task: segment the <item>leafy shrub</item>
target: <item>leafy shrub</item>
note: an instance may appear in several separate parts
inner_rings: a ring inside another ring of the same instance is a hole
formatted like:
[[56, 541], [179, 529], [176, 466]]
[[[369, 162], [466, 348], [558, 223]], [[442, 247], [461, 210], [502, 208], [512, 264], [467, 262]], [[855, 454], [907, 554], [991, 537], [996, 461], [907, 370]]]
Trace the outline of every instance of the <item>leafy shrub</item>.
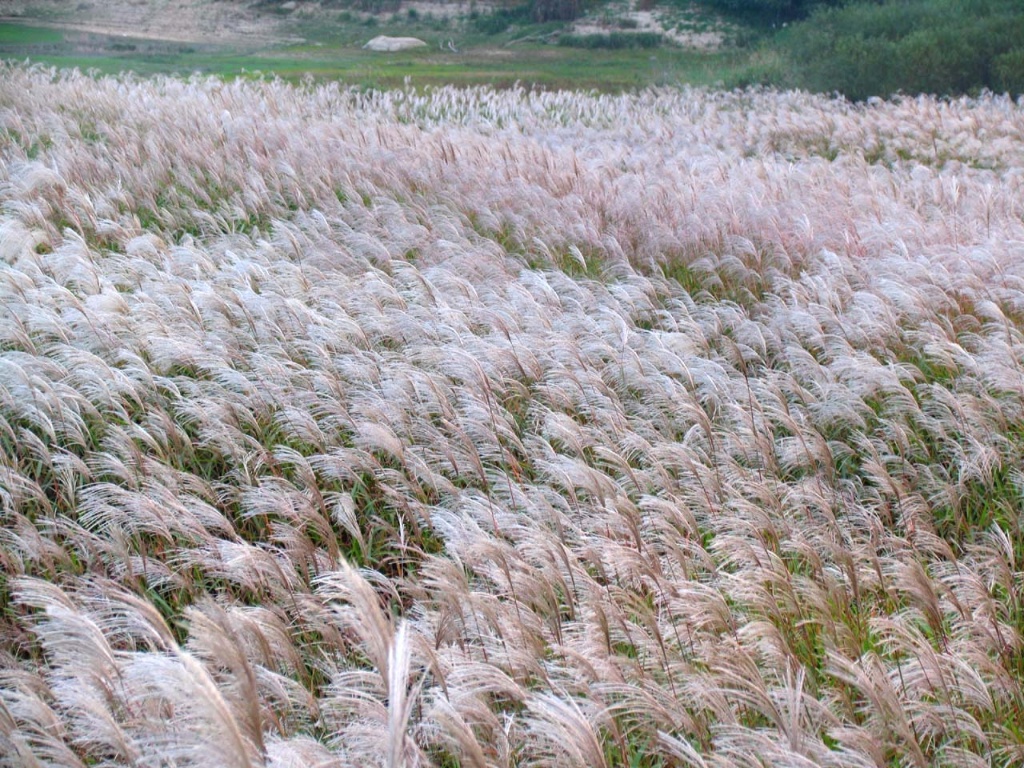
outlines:
[[898, 45], [898, 70], [903, 80], [903, 88], [917, 92], [940, 93], [964, 92], [985, 83], [987, 63], [985, 52], [981, 47], [972, 44], [971, 35], [945, 28], [936, 30], [928, 29], [919, 30], [907, 36]]
[[491, 13], [479, 15], [471, 19], [473, 28], [480, 33], [487, 35], [495, 35], [500, 34], [515, 24], [529, 23], [531, 18], [529, 5], [523, 5], [510, 8], [504, 8], [498, 9]]
[[754, 86], [786, 85], [788, 76], [784, 61], [778, 54], [771, 50], [757, 51], [751, 57], [748, 64], [730, 76], [724, 85], [729, 88], [748, 88]]
[[994, 78], [994, 90], [1001, 92], [1008, 92], [1016, 95], [1024, 93], [1024, 48], [1018, 48], [1000, 55], [993, 62]]

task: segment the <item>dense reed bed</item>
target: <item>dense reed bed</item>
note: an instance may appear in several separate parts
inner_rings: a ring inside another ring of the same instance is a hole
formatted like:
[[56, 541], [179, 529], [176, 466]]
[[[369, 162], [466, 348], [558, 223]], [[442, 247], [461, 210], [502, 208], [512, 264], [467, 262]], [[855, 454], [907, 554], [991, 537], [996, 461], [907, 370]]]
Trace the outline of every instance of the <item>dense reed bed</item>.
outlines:
[[274, 82], [104, 79], [9, 66], [0, 71], [0, 764], [15, 766], [989, 766], [1024, 762], [1024, 534], [1024, 106], [1004, 99], [905, 99], [859, 106], [802, 94], [663, 91], [624, 96], [448, 90], [376, 93]]

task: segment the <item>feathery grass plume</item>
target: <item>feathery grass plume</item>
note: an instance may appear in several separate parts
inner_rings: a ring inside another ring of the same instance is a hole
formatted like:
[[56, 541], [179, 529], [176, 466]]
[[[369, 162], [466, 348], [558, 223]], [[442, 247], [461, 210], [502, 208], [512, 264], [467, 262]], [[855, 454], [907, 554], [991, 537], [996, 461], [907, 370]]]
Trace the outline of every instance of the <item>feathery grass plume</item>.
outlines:
[[19, 768], [23, 766], [35, 768], [47, 765], [73, 766], [77, 768], [86, 765], [66, 742], [67, 734], [59, 714], [53, 710], [46, 700], [51, 693], [37, 675], [29, 673], [12, 673], [4, 673], [0, 687], [0, 753], [0, 764], [8, 768]]
[[[105, 601], [121, 602], [110, 625], [98, 613], [77, 609], [70, 596], [55, 586], [26, 578], [17, 583], [17, 599], [45, 613], [33, 627], [47, 654], [47, 678], [62, 707], [67, 707], [71, 744], [88, 755], [114, 754], [115, 759], [130, 763], [152, 758], [198, 764], [213, 759], [224, 765], [253, 765], [257, 759], [253, 744], [242, 735], [235, 718], [206, 669], [189, 654], [179, 649], [159, 614], [148, 605], [130, 596], [123, 602], [114, 590], [100, 598], [90, 596], [99, 611], [106, 611]], [[145, 638], [153, 652], [116, 648], [108, 640], [117, 628], [127, 637]], [[175, 712], [171, 725], [163, 720], [167, 711]], [[186, 737], [177, 728], [189, 726]]]
[[[201, 764], [205, 761], [216, 761], [220, 764], [234, 766], [258, 765], [262, 760], [259, 750], [260, 746], [248, 740], [230, 707], [206, 669], [188, 653], [178, 653], [174, 659], [152, 655], [141, 656], [128, 669], [129, 679], [139, 700], [174, 708], [173, 727], [151, 721], [139, 738], [141, 750], [183, 764]], [[187, 736], [181, 735], [180, 728], [188, 728]]]
[[880, 658], [874, 653], [857, 660], [850, 660], [833, 653], [827, 653], [829, 674], [851, 686], [864, 697], [863, 715], [874, 738], [889, 751], [897, 750], [907, 755], [914, 765], [921, 766], [927, 765], [927, 761], [909, 715], [903, 708], [900, 695], [893, 680], [887, 675]]
[[532, 758], [551, 765], [566, 766], [608, 766], [598, 737], [595, 723], [582, 707], [580, 703], [564, 693], [552, 692], [532, 695], [525, 702], [531, 716], [526, 726], [532, 738], [528, 746]]
[[[431, 702], [427, 715], [428, 719], [437, 725], [436, 735], [431, 736], [445, 749], [454, 754], [458, 754], [463, 764], [477, 768], [484, 768], [490, 764], [484, 751], [484, 747], [462, 714], [456, 708], [448, 698], [442, 695]], [[480, 709], [487, 713], [486, 705], [480, 703]]]
[[[421, 750], [408, 734], [413, 708], [418, 706], [419, 684], [410, 684], [411, 651], [408, 624], [402, 623], [395, 631], [391, 620], [381, 609], [378, 596], [365, 578], [342, 561], [340, 569], [318, 579], [318, 596], [325, 601], [331, 601], [331, 610], [343, 630], [353, 634], [372, 666], [372, 671], [333, 669], [331, 691], [324, 703], [325, 714], [335, 716], [339, 732], [333, 737], [344, 746], [355, 761], [371, 761], [392, 767], [418, 765], [424, 760]], [[335, 600], [344, 600], [348, 606], [334, 604]]]
[[386, 765], [390, 768], [403, 768], [410, 763], [406, 749], [407, 736], [406, 732], [413, 706], [417, 697], [417, 692], [409, 692], [409, 675], [410, 653], [408, 634], [408, 625], [403, 623], [399, 627], [389, 648], [387, 689], [388, 693], [387, 750], [387, 758]]
[[227, 614], [215, 604], [187, 611], [190, 631], [189, 650], [209, 666], [227, 670], [229, 674], [219, 681], [219, 690], [234, 710], [240, 727], [249, 743], [253, 744], [261, 755], [266, 752], [263, 737], [264, 728], [256, 672], [240, 643], [234, 627]]

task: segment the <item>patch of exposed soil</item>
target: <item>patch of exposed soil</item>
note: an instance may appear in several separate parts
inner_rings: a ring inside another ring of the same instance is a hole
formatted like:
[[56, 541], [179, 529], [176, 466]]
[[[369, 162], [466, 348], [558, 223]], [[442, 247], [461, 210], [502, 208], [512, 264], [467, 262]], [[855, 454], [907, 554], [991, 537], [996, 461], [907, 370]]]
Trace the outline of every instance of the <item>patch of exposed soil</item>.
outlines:
[[586, 17], [573, 25], [573, 32], [578, 35], [605, 34], [612, 32], [650, 32], [659, 34], [680, 47], [703, 51], [716, 51], [724, 45], [727, 37], [725, 25], [720, 23], [698, 25], [687, 21], [682, 21], [671, 13], [659, 10], [638, 10], [636, 0], [628, 0], [627, 3], [606, 6], [599, 18]]
[[81, 2], [61, 2], [57, 0], [7, 0], [0, 3], [0, 14], [40, 25], [44, 25], [102, 35], [193, 43], [258, 44], [287, 41], [289, 37], [283, 23], [285, 17], [262, 11], [248, 2], [230, 2], [226, 0], [85, 0]]
[[[334, 22], [339, 9], [334, 3], [326, 6], [315, 0], [296, 0], [276, 5], [249, 0], [83, 0], [79, 2], [63, 0], [0, 0], [0, 18], [19, 19], [40, 26], [48, 26], [94, 34], [188, 43], [237, 45], [241, 44], [264, 45], [275, 43], [302, 42], [291, 30], [291, 20]], [[495, 7], [489, 2], [412, 0], [401, 3], [398, 13], [405, 14], [411, 11], [420, 17], [449, 18], [469, 15], [471, 11], [487, 13]], [[358, 19], [372, 14], [353, 12]]]

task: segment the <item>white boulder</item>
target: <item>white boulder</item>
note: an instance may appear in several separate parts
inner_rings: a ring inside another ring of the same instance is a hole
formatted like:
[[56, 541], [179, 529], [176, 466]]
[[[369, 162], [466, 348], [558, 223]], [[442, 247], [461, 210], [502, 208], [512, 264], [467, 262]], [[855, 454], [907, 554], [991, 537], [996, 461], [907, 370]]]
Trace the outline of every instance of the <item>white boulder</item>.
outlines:
[[417, 38], [411, 37], [393, 37], [382, 35], [374, 38], [367, 42], [362, 48], [373, 51], [391, 52], [411, 49], [423, 47], [427, 47], [427, 43]]

